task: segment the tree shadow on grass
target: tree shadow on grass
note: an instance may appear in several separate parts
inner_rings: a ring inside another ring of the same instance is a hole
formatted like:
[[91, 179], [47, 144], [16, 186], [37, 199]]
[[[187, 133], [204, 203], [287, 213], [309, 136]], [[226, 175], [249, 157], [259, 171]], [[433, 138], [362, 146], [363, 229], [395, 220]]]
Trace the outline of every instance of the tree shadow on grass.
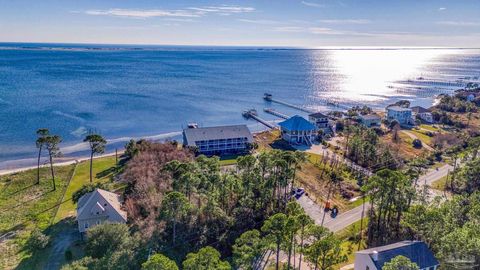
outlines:
[[113, 175], [116, 171], [118, 169], [114, 166], [112, 167], [111, 167], [102, 171], [97, 173], [96, 176], [97, 179], [102, 178], [103, 178], [109, 175]]
[[64, 264], [68, 263], [65, 259], [65, 251], [73, 244], [80, 239], [80, 235], [76, 229], [76, 222], [74, 217], [68, 217], [50, 226], [42, 232], [50, 238], [49, 243], [46, 248], [39, 250], [29, 250], [29, 248], [26, 244], [21, 251], [30, 255], [22, 260], [19, 265], [15, 268], [16, 270], [45, 269], [49, 270], [52, 269], [60, 269]]

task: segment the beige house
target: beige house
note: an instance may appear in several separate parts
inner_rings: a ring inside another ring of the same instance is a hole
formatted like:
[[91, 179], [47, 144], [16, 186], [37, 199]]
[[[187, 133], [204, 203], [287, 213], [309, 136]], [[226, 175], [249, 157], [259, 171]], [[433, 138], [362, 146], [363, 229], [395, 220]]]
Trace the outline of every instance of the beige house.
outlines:
[[82, 233], [86, 232], [90, 227], [104, 223], [127, 223], [127, 212], [121, 209], [122, 203], [121, 196], [117, 195], [117, 194], [100, 189], [96, 189], [95, 191], [83, 195], [78, 202], [77, 209], [77, 219], [79, 232]]

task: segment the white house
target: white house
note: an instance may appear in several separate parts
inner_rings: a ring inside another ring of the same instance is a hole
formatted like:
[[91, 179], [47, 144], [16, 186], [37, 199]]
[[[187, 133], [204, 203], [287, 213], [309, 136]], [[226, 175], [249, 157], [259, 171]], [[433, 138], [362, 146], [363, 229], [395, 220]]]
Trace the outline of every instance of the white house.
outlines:
[[403, 241], [392, 244], [359, 251], [355, 253], [354, 270], [380, 270], [383, 268], [384, 264], [390, 261], [394, 258], [400, 255], [408, 258], [420, 268], [420, 270], [436, 270], [439, 266], [439, 262], [425, 243], [421, 241]]
[[325, 115], [319, 112], [315, 113], [313, 113], [309, 115], [309, 121], [312, 123], [319, 129], [330, 132], [330, 129], [328, 116]]
[[362, 115], [360, 114], [359, 116], [360, 122], [362, 125], [368, 128], [373, 127], [380, 127], [381, 123], [381, 118], [380, 116], [376, 114], [372, 114]]
[[433, 117], [430, 111], [427, 109], [423, 107], [419, 106], [413, 106], [415, 107], [411, 107], [412, 113], [414, 118], [418, 117], [419, 118], [424, 121], [428, 123], [433, 123]]
[[390, 106], [386, 108], [387, 113], [386, 117], [389, 121], [393, 121], [394, 120], [398, 121], [400, 125], [410, 125], [414, 124], [414, 122], [412, 116], [412, 111], [410, 108], [406, 108], [398, 106]]
[[278, 124], [280, 126], [281, 130], [282, 139], [292, 144], [302, 144], [311, 145], [314, 140], [316, 139], [317, 135], [317, 130], [315, 126], [311, 122], [300, 116], [296, 115]]
[[100, 189], [94, 191], [83, 195], [79, 200], [77, 206], [77, 219], [79, 232], [82, 233], [86, 232], [91, 227], [104, 223], [127, 223], [127, 212], [122, 209], [122, 201], [120, 195]]

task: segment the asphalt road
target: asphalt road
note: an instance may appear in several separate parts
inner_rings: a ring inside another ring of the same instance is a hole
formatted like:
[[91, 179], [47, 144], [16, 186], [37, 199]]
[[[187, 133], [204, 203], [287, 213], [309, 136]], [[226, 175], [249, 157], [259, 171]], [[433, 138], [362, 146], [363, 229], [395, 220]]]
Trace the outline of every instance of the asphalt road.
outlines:
[[[307, 214], [314, 220], [316, 224], [321, 225], [323, 217], [324, 219], [323, 226], [334, 232], [341, 230], [361, 219], [363, 208], [363, 206], [361, 205], [343, 213], [341, 213], [335, 218], [331, 218], [329, 213], [324, 214], [323, 205], [319, 205], [306, 196], [303, 196], [296, 201], [301, 205]], [[417, 189], [422, 189], [426, 185], [431, 185], [435, 181], [447, 175], [449, 171], [453, 170], [453, 166], [447, 164], [437, 169], [430, 170], [419, 178]], [[365, 203], [365, 213], [370, 207], [370, 203]]]

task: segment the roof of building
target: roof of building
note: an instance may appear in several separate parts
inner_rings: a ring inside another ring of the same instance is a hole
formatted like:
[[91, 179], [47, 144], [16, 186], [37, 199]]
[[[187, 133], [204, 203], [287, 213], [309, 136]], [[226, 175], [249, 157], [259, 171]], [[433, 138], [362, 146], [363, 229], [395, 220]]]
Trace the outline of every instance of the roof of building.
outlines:
[[317, 118], [328, 118], [328, 116], [320, 112], [316, 112], [316, 113], [309, 114], [310, 117]]
[[93, 192], [91, 192], [83, 195], [79, 200], [77, 206], [77, 219], [88, 218], [88, 213], [93, 207], [105, 210], [106, 207], [102, 206], [99, 202], [102, 198], [111, 208], [115, 212], [124, 219], [125, 223], [127, 220], [127, 212], [121, 209], [122, 201], [120, 195], [101, 189], [96, 188]]
[[369, 120], [381, 120], [381, 116], [380, 116], [376, 114], [372, 114], [362, 115], [360, 113], [359, 117], [362, 119]]
[[413, 106], [415, 107], [411, 107], [411, 110], [416, 113], [425, 113], [430, 112], [429, 110], [423, 107], [419, 106]]
[[400, 111], [400, 112], [407, 111], [413, 111], [409, 108], [406, 108], [398, 106], [391, 106], [387, 107], [387, 110]]
[[184, 129], [183, 133], [186, 140], [185, 144], [192, 146], [194, 146], [196, 141], [203, 141], [225, 139], [242, 138], [246, 137], [250, 143], [253, 139], [252, 134], [246, 125], [231, 125], [229, 126], [217, 126], [213, 127], [193, 128]]
[[301, 116], [296, 115], [284, 121], [279, 123], [278, 125], [283, 128], [290, 131], [306, 131], [315, 130], [315, 126], [310, 122]]
[[[381, 269], [385, 263], [390, 261], [397, 256], [401, 255], [406, 257], [418, 265], [420, 269], [434, 266], [439, 265], [438, 261], [425, 243], [421, 241], [402, 241], [392, 244], [368, 249], [356, 252], [359, 254], [368, 254], [372, 259], [377, 268], [377, 269]], [[374, 261], [372, 256], [376, 251], [378, 254], [378, 260]]]

